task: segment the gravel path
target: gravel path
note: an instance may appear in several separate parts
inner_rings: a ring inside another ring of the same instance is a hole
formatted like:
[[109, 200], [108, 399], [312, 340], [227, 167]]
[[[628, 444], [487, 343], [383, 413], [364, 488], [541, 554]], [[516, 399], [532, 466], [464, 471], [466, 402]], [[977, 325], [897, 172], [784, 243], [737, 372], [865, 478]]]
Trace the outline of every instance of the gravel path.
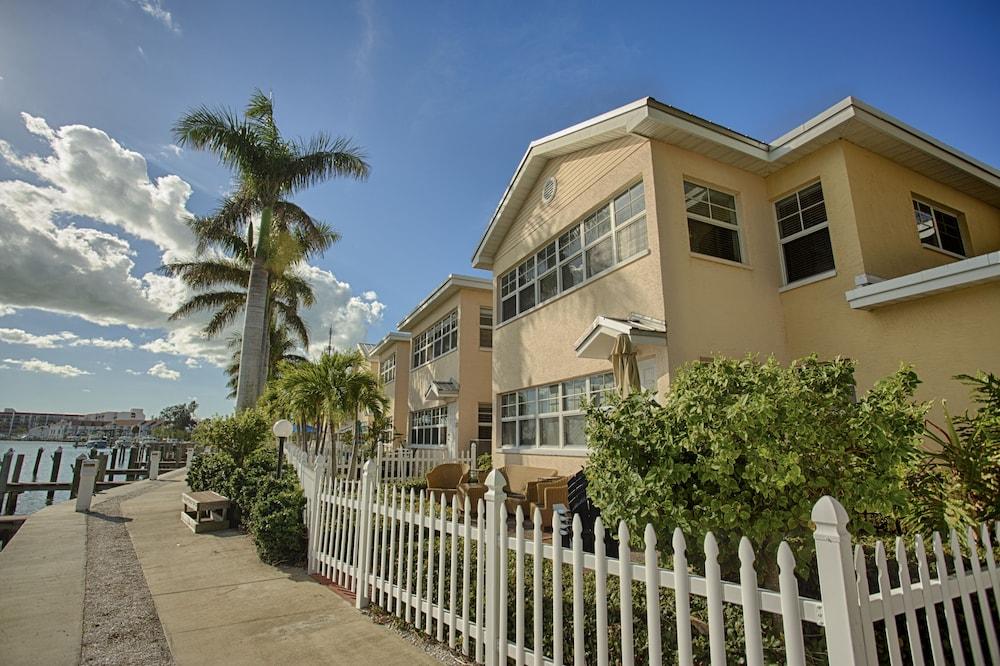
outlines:
[[87, 518], [86, 584], [83, 629], [80, 663], [88, 665], [124, 665], [128, 664], [167, 665], [174, 662], [141, 567], [126, 527], [127, 518], [121, 515], [121, 502], [142, 494], [147, 488], [113, 498], [96, 505]]

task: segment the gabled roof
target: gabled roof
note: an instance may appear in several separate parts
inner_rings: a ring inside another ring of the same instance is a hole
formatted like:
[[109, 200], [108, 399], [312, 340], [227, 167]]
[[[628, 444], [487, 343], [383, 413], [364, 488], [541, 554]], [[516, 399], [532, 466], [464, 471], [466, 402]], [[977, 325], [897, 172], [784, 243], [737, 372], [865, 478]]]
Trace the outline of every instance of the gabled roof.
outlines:
[[1000, 207], [1000, 171], [959, 151], [852, 97], [844, 99], [803, 124], [769, 143], [758, 140], [646, 97], [535, 141], [530, 144], [505, 191], [472, 259], [473, 267], [491, 270], [495, 254], [530, 193], [535, 182], [551, 159], [623, 137], [634, 136], [663, 141], [762, 176], [767, 176], [838, 139], [845, 139], [996, 207]]
[[443, 381], [437, 380], [432, 380], [425, 391], [424, 396], [425, 400], [447, 400], [457, 398], [459, 391], [459, 384], [452, 380]]
[[357, 342], [357, 348], [366, 359], [370, 359], [373, 350], [376, 344], [365, 342]]
[[575, 342], [574, 347], [578, 357], [585, 358], [608, 359], [619, 336], [624, 335], [628, 336], [634, 345], [647, 345], [666, 346], [666, 322], [632, 312], [627, 318], [621, 318], [606, 316], [598, 316], [580, 338]]
[[492, 291], [492, 281], [489, 279], [463, 275], [450, 274], [435, 290], [397, 324], [397, 328], [404, 331], [419, 321], [422, 316], [436, 307], [462, 288]]
[[378, 354], [385, 350], [389, 345], [395, 342], [408, 342], [411, 337], [409, 333], [403, 333], [394, 331], [388, 333], [383, 339], [373, 345], [370, 353], [374, 355]]

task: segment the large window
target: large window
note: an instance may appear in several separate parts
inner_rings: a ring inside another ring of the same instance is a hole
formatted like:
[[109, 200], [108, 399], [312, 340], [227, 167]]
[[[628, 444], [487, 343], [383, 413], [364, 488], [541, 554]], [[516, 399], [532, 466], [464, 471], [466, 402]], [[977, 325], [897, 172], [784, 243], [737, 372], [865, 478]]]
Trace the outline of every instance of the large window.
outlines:
[[914, 199], [913, 203], [914, 213], [918, 236], [923, 244], [947, 251], [960, 256], [966, 256], [964, 245], [962, 238], [959, 221], [957, 216], [925, 202]]
[[821, 182], [817, 182], [775, 203], [786, 284], [791, 283], [834, 270], [835, 266]]
[[393, 382], [395, 380], [396, 354], [394, 352], [380, 363], [380, 378], [383, 385]]
[[735, 196], [708, 187], [685, 181], [684, 186], [690, 246], [691, 251], [736, 262], [742, 262]]
[[606, 393], [614, 389], [613, 373], [604, 373], [543, 386], [524, 389], [500, 395], [501, 423], [501, 445], [505, 447], [537, 447], [541, 448], [586, 447], [585, 416], [581, 408], [585, 398], [599, 405]]
[[640, 181], [567, 230], [500, 278], [500, 321], [504, 322], [607, 270], [647, 249], [644, 188]]
[[458, 317], [457, 310], [454, 310], [414, 338], [412, 344], [412, 367], [416, 368], [429, 362], [457, 348], [458, 337]]
[[447, 407], [432, 408], [410, 412], [410, 444], [423, 445], [445, 445], [447, 441]]
[[482, 348], [492, 348], [493, 316], [493, 309], [480, 307], [479, 315], [479, 346]]

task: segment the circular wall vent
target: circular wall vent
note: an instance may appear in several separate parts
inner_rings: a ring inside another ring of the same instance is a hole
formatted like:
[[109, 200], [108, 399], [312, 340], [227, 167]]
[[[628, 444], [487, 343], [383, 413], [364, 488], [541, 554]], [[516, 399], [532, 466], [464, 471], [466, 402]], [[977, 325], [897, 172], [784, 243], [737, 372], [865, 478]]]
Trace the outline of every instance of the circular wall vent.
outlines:
[[542, 196], [543, 203], [548, 204], [554, 199], [557, 187], [557, 182], [555, 176], [548, 178], [543, 185]]

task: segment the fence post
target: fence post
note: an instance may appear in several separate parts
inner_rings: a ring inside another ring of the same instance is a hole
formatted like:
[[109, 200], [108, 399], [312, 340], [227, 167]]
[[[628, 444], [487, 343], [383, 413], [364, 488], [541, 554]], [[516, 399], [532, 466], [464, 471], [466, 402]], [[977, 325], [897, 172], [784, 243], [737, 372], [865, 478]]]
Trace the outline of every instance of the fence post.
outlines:
[[186, 455], [186, 460], [185, 464], [188, 469], [191, 468], [194, 456], [194, 446], [187, 448]]
[[499, 614], [507, 610], [499, 608], [500, 590], [500, 567], [505, 567], [507, 562], [500, 562], [500, 540], [507, 537], [506, 525], [502, 521], [502, 512], [506, 496], [504, 489], [507, 481], [499, 469], [492, 469], [486, 480], [487, 491], [484, 498], [486, 518], [485, 577], [484, 591], [486, 628], [485, 653], [485, 666], [500, 666], [507, 663], [506, 654], [506, 636], [499, 636]]
[[309, 573], [318, 573], [317, 554], [319, 546], [317, 538], [321, 531], [320, 518], [322, 514], [320, 506], [322, 487], [326, 480], [327, 470], [326, 455], [321, 454], [316, 457], [314, 468], [314, 483], [310, 499], [310, 519], [308, 531], [308, 543]]
[[849, 517], [844, 507], [834, 497], [824, 496], [813, 506], [811, 517], [815, 525], [814, 537], [829, 663], [848, 666], [867, 664], [866, 653], [862, 628], [856, 576], [852, 552], [852, 538], [847, 529]]
[[78, 491], [75, 508], [76, 512], [85, 512], [89, 511], [94, 492], [97, 473], [98, 462], [92, 459], [82, 460], [80, 471], [80, 475]]
[[149, 453], [149, 480], [158, 480], [160, 457], [161, 459], [161, 453], [158, 449]]
[[358, 561], [356, 569], [357, 575], [356, 609], [366, 609], [370, 604], [368, 581], [369, 570], [372, 560], [371, 556], [372, 538], [371, 530], [372, 524], [372, 511], [374, 507], [374, 488], [376, 477], [373, 460], [369, 459], [363, 466], [358, 514]]

